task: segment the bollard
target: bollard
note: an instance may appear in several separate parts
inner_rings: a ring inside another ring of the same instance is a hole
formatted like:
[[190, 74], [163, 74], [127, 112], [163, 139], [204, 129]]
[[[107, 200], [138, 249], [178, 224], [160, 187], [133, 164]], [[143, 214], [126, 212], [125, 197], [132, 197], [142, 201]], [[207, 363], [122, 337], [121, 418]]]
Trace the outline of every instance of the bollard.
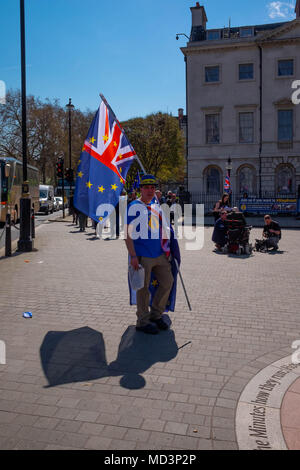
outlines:
[[5, 244], [5, 256], [11, 256], [11, 216], [12, 215], [8, 214], [6, 216], [6, 225]]
[[35, 238], [35, 221], [34, 208], [30, 209], [32, 210], [31, 219], [31, 237], [34, 238]]

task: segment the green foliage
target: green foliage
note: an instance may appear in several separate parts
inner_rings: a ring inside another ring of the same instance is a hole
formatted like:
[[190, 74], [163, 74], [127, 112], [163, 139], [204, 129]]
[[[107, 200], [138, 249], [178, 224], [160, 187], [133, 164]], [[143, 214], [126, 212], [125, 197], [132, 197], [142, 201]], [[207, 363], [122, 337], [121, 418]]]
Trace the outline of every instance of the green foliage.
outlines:
[[[184, 156], [184, 139], [181, 131], [179, 128], [177, 119], [169, 115], [169, 114], [158, 113], [149, 115], [145, 118], [134, 118], [122, 123], [122, 125], [129, 139], [144, 167], [147, 173], [152, 174], [158, 178], [161, 183], [172, 182], [170, 181], [183, 182], [185, 161]], [[136, 169], [133, 178], [134, 179], [136, 173]]]
[[[184, 141], [182, 133], [179, 128], [177, 119], [167, 114], [159, 112], [143, 118], [134, 118], [123, 123], [124, 129], [129, 139], [144, 167], [147, 172], [155, 175], [161, 183], [172, 182], [183, 182], [185, 161], [184, 156]], [[66, 169], [70, 166], [69, 157], [69, 115], [66, 109], [60, 105], [58, 100], [42, 102], [38, 97], [27, 96], [27, 129], [28, 163], [38, 167], [40, 171], [41, 182], [56, 185], [56, 162], [58, 158], [64, 157]], [[0, 107], [0, 156], [9, 156], [22, 160], [21, 101], [20, 91], [9, 90], [6, 97], [6, 105]], [[84, 113], [75, 108], [72, 112], [72, 146], [71, 165], [75, 172], [83, 144], [95, 113], [91, 111]], [[140, 167], [136, 161], [132, 166], [128, 175], [126, 187], [129, 190]]]
[[[65, 161], [65, 168], [69, 167], [69, 134], [68, 113], [65, 108], [60, 106], [58, 100], [47, 100], [43, 102], [38, 98], [31, 96], [27, 96], [27, 139], [28, 163], [38, 167], [40, 171], [40, 179], [43, 184], [57, 184], [56, 177], [56, 162], [59, 157], [64, 157]], [[22, 160], [21, 115], [21, 102], [20, 91], [9, 90], [7, 94], [6, 106], [0, 106], [0, 156], [9, 156]], [[72, 145], [71, 166], [75, 168], [80, 155], [82, 146], [85, 139], [94, 114], [89, 111], [84, 113], [76, 109], [72, 111]]]

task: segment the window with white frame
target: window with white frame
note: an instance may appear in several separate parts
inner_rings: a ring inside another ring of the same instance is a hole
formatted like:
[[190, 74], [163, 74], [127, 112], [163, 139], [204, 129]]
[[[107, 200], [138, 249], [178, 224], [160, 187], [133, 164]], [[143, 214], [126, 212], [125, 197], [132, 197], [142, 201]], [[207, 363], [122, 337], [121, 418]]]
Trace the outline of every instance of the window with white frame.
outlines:
[[239, 113], [239, 142], [242, 143], [253, 143], [254, 139], [254, 116], [253, 112], [243, 112]]
[[221, 34], [220, 30], [210, 30], [212, 31], [207, 31], [207, 40], [217, 40], [221, 39]]
[[293, 140], [293, 110], [278, 110], [278, 142], [292, 142]]
[[205, 82], [208, 83], [219, 82], [220, 80], [220, 67], [218, 66], [206, 66], [205, 69]]
[[295, 173], [294, 169], [290, 166], [285, 164], [282, 164], [277, 168], [276, 172], [277, 188], [277, 192], [280, 193], [287, 193], [285, 194], [291, 193], [294, 191], [294, 187]]
[[239, 80], [250, 80], [254, 79], [254, 65], [253, 63], [249, 63], [247, 64], [239, 64]]
[[207, 114], [206, 117], [206, 144], [219, 144], [220, 142], [220, 130], [219, 126], [220, 122], [220, 115], [218, 114]]
[[239, 170], [238, 175], [239, 193], [244, 195], [246, 192], [248, 196], [256, 193], [255, 181], [256, 173], [255, 175], [255, 170], [253, 167], [249, 166], [244, 166]]
[[221, 183], [221, 174], [219, 169], [214, 167], [210, 167], [209, 169], [208, 167], [205, 173], [206, 177], [206, 190], [207, 194], [218, 194], [220, 193]]
[[295, 75], [294, 74], [294, 63], [293, 59], [287, 59], [283, 60], [278, 60], [278, 77], [291, 76]]

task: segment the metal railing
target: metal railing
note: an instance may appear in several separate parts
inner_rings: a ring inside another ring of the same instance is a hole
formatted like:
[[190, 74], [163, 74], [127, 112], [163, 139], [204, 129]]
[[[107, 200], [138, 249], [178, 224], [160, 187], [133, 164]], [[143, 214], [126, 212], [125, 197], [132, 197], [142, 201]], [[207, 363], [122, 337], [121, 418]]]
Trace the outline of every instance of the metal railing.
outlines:
[[[214, 207], [217, 201], [221, 200], [222, 194], [220, 193], [216, 193], [212, 194], [200, 192], [191, 192], [191, 203], [196, 204], [204, 204], [204, 213], [207, 214], [212, 213]], [[282, 193], [267, 191], [263, 191], [261, 197], [261, 198], [276, 199], [276, 198], [289, 199], [293, 199], [297, 198], [297, 193]], [[239, 207], [239, 202], [243, 197], [243, 193], [232, 193], [230, 197], [231, 197], [231, 207]], [[248, 198], [260, 198], [259, 194], [248, 194]]]

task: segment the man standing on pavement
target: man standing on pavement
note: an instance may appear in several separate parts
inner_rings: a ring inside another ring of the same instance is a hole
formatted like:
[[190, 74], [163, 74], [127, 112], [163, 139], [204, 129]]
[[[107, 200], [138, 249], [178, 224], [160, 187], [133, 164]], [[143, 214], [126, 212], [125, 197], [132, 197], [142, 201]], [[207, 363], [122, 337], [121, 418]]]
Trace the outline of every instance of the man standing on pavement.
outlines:
[[[147, 334], [156, 334], [161, 330], [167, 330], [168, 326], [162, 318], [162, 315], [165, 310], [173, 283], [173, 277], [169, 260], [169, 254], [163, 248], [163, 241], [164, 233], [161, 214], [159, 206], [155, 202], [155, 191], [157, 183], [154, 176], [150, 175], [142, 175], [140, 184], [141, 198], [134, 201], [128, 206], [127, 219], [127, 224], [125, 232], [125, 241], [130, 258], [130, 264], [135, 270], [139, 270], [139, 264], [144, 267], [145, 273], [144, 288], [137, 290], [137, 320], [136, 329]], [[149, 302], [150, 296], [149, 287], [152, 271], [158, 283], [158, 287], [149, 310]]]
[[272, 252], [273, 251], [277, 251], [278, 249], [278, 243], [281, 238], [281, 229], [278, 223], [272, 219], [270, 215], [265, 215], [264, 219], [265, 223], [263, 230], [263, 237], [266, 238], [266, 246], [268, 248], [273, 248]]

